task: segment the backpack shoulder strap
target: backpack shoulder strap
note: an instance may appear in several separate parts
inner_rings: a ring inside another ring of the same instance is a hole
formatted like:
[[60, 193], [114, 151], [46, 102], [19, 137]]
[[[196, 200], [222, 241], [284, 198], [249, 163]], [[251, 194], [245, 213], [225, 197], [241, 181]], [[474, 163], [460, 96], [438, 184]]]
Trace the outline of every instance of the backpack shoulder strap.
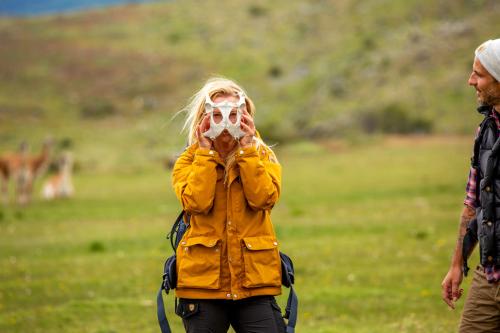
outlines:
[[176, 259], [175, 254], [167, 259], [164, 265], [164, 269], [163, 280], [157, 294], [157, 316], [159, 325], [162, 333], [171, 333], [167, 317], [166, 318], [164, 303], [162, 295], [162, 291], [165, 290], [165, 293], [168, 294], [170, 290], [175, 289], [176, 279]]
[[175, 288], [176, 280], [176, 267], [175, 252], [178, 240], [177, 237], [177, 232], [182, 222], [189, 226], [190, 215], [183, 210], [179, 214], [174, 223], [171, 230], [166, 237], [170, 239], [171, 245], [175, 254], [167, 259], [164, 265], [164, 269], [163, 280], [157, 294], [157, 316], [159, 325], [162, 333], [171, 333], [171, 331], [165, 311], [164, 303], [162, 295], [164, 289], [167, 295], [170, 290]]
[[172, 248], [175, 252], [177, 245], [176, 240], [177, 242], [176, 235], [177, 231], [182, 221], [183, 221], [184, 215], [186, 215], [186, 220], [185, 222], [188, 226], [190, 218], [190, 215], [188, 214], [183, 210], [182, 210], [176, 219], [170, 231], [167, 235], [167, 237], [170, 241]]
[[159, 325], [162, 333], [171, 333], [171, 330], [165, 312], [164, 302], [162, 296], [162, 292], [164, 288], [163, 283], [162, 284], [157, 294], [157, 316]]
[[293, 287], [294, 280], [293, 265], [290, 258], [286, 255], [280, 252], [280, 257], [282, 265], [282, 274], [285, 279], [281, 283], [290, 289], [284, 316], [283, 317], [288, 320], [286, 329], [286, 333], [294, 333], [298, 315], [298, 298]]
[[290, 285], [290, 289], [284, 318], [288, 319], [288, 321], [286, 329], [286, 333], [294, 333], [297, 320], [298, 306], [298, 298], [293, 287], [293, 285]]

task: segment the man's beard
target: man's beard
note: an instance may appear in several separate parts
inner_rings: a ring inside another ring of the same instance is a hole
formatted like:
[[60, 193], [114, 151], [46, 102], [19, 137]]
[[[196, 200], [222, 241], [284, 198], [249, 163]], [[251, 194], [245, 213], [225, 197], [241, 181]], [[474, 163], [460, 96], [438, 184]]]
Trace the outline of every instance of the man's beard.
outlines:
[[481, 93], [481, 97], [479, 97], [479, 102], [483, 105], [490, 105], [488, 106], [500, 105], [500, 83], [496, 82], [496, 83], [492, 85]]

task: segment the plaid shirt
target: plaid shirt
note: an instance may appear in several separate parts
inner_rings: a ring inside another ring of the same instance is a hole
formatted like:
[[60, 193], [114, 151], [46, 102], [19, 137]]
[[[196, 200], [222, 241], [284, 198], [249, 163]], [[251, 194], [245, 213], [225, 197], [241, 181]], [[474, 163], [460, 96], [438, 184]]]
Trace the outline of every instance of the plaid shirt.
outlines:
[[[466, 187], [466, 197], [464, 201], [464, 204], [474, 209], [480, 206], [480, 201], [476, 194], [476, 185], [479, 180], [478, 177], [478, 171], [471, 166]], [[486, 275], [487, 281], [491, 283], [495, 282], [500, 281], [500, 267], [496, 266], [487, 266], [483, 268]], [[500, 123], [499, 114], [496, 112], [492, 112], [492, 114], [500, 134]], [[480, 129], [478, 128], [476, 135], [476, 139]]]

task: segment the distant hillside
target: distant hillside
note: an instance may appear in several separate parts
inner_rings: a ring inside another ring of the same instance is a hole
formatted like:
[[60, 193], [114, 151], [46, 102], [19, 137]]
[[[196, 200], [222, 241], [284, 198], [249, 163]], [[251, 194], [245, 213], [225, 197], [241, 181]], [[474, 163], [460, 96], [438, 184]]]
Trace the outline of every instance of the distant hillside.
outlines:
[[[211, 74], [217, 73], [236, 79], [247, 89], [257, 106], [257, 124], [266, 138], [273, 142], [285, 142], [289, 139], [352, 135], [361, 132], [411, 133], [415, 132], [472, 133], [479, 119], [475, 112], [475, 94], [467, 84], [475, 46], [487, 39], [500, 37], [500, 3], [495, 0], [423, 0], [253, 1], [219, 1], [216, 6], [209, 2], [187, 0], [118, 7], [64, 16], [0, 20], [0, 137], [12, 146], [21, 137], [40, 136], [48, 130], [71, 137], [88, 135], [105, 146], [110, 139], [120, 143], [129, 134], [146, 147], [168, 143], [182, 147], [183, 138], [178, 138], [181, 118], [170, 124], [170, 119]], [[96, 128], [105, 129], [104, 134], [97, 134]]]
[[17, 16], [51, 14], [72, 12], [82, 10], [129, 3], [138, 3], [156, 1], [154, 0], [46, 0], [42, 1], [38, 0], [2, 0], [0, 3], [0, 16]]

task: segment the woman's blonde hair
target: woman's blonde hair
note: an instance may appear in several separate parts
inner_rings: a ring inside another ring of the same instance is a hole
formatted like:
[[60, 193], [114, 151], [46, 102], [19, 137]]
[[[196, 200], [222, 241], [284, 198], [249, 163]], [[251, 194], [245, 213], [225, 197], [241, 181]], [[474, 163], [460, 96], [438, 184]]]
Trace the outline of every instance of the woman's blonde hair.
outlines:
[[[185, 112], [187, 114], [185, 124], [184, 122], [183, 131], [188, 130], [188, 144], [191, 145], [197, 142], [196, 131], [202, 120], [205, 112], [205, 101], [207, 94], [213, 101], [217, 96], [224, 95], [232, 95], [237, 96], [238, 92], [243, 92], [245, 95], [246, 110], [253, 118], [255, 114], [255, 106], [242, 87], [232, 80], [221, 77], [211, 77], [199, 91], [192, 96], [188, 104], [181, 112]], [[225, 184], [227, 184], [228, 176], [228, 171], [235, 163], [235, 153], [238, 147], [237, 147], [225, 158]], [[255, 136], [255, 141], [257, 148], [261, 145], [265, 145], [261, 139]]]

